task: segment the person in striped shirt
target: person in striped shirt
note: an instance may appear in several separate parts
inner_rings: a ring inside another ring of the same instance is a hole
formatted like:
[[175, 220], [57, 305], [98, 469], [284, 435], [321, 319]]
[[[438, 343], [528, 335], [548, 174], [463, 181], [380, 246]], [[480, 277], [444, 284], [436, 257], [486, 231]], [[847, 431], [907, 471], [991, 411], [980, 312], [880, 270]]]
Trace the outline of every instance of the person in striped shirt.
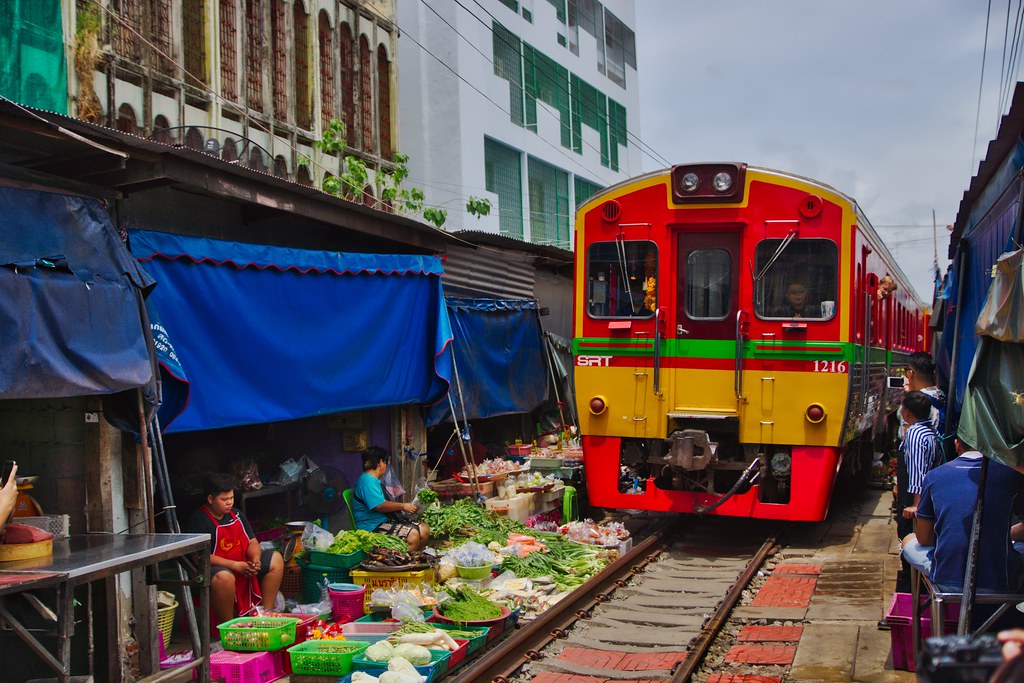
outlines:
[[933, 467], [937, 450], [935, 433], [932, 427], [931, 415], [932, 403], [930, 397], [921, 391], [911, 391], [904, 394], [900, 411], [900, 418], [908, 425], [900, 449], [897, 472], [897, 501], [900, 514], [897, 520], [897, 530], [901, 540], [913, 531], [915, 515], [919, 501], [925, 475]]

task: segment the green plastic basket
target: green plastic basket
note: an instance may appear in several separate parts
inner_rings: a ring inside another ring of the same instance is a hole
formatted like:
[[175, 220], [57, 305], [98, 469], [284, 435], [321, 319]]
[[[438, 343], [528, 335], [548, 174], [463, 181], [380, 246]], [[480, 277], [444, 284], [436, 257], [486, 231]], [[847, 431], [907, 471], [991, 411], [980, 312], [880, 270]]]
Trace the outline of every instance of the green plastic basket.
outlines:
[[365, 557], [365, 553], [361, 549], [349, 554], [339, 554], [320, 551], [310, 551], [309, 556], [309, 565], [322, 567], [350, 569], [359, 565]]
[[292, 672], [296, 674], [313, 675], [343, 676], [349, 674], [352, 670], [354, 657], [362, 653], [371, 643], [362, 641], [315, 640], [309, 640], [288, 649]]
[[290, 618], [253, 617], [241, 617], [218, 625], [222, 645], [226, 650], [237, 651], [276, 651], [294, 643], [296, 638], [296, 628], [298, 620]]
[[350, 573], [349, 569], [311, 564], [298, 560], [297, 562], [301, 570], [303, 603], [319, 603], [321, 599], [321, 589], [324, 588], [324, 583], [350, 583]]
[[490, 576], [492, 572], [492, 566], [490, 565], [475, 567], [467, 567], [456, 565], [457, 572], [461, 578], [468, 580], [481, 580]]

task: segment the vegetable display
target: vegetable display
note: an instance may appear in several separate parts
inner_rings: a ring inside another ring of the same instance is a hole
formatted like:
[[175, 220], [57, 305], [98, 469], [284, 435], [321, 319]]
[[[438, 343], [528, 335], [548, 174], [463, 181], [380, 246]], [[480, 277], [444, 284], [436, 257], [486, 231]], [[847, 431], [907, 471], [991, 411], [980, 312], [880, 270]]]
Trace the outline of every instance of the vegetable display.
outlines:
[[432, 537], [455, 539], [460, 537], [464, 539], [472, 538], [485, 545], [496, 538], [481, 540], [479, 536], [489, 534], [499, 534], [502, 543], [509, 533], [524, 533], [529, 529], [520, 522], [496, 514], [479, 506], [469, 499], [464, 499], [438, 509], [428, 509], [423, 512], [421, 520], [429, 525]]
[[474, 622], [485, 621], [498, 618], [502, 613], [501, 607], [480, 595], [469, 587], [459, 587], [452, 592], [452, 600], [446, 603], [440, 608], [444, 616], [458, 622]]
[[423, 489], [417, 494], [417, 498], [423, 505], [430, 505], [438, 501], [439, 499], [438, 493], [430, 489]]
[[506, 557], [501, 564], [501, 569], [513, 572], [517, 577], [527, 578], [550, 577], [560, 590], [574, 589], [602, 570], [606, 563], [607, 553], [596, 546], [588, 546], [545, 537], [548, 553], [532, 552], [521, 557], [514, 555]]
[[376, 547], [401, 551], [409, 549], [407, 543], [403, 540], [395, 536], [361, 530], [354, 530], [350, 531], [342, 531], [337, 534], [333, 543], [325, 552], [337, 554], [350, 554], [359, 550], [368, 551]]

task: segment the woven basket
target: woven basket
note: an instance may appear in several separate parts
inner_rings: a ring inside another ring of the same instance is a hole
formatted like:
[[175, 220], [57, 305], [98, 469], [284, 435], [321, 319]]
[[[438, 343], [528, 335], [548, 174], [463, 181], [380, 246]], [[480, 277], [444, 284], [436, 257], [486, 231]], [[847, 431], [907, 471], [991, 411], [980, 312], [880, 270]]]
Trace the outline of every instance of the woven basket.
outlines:
[[158, 608], [157, 613], [157, 620], [158, 628], [161, 633], [163, 643], [165, 648], [167, 648], [170, 640], [175, 618], [176, 610], [179, 602], [175, 601], [172, 605], [165, 607]]

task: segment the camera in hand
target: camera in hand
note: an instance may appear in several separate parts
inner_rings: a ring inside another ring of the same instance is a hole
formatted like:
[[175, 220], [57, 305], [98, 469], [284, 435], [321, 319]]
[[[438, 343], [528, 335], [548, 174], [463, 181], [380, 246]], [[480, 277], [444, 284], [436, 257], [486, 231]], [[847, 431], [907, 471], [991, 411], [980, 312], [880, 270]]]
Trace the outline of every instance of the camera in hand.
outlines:
[[1002, 663], [1000, 651], [1001, 645], [995, 636], [986, 634], [976, 637], [955, 635], [929, 638], [924, 642], [917, 669], [919, 681], [926, 683], [985, 683]]
[[2, 474], [0, 474], [0, 489], [7, 484], [7, 482], [11, 475], [16, 461], [10, 460], [6, 460], [3, 464]]
[[889, 376], [887, 379], [887, 387], [890, 389], [904, 389], [906, 379], [902, 376]]

